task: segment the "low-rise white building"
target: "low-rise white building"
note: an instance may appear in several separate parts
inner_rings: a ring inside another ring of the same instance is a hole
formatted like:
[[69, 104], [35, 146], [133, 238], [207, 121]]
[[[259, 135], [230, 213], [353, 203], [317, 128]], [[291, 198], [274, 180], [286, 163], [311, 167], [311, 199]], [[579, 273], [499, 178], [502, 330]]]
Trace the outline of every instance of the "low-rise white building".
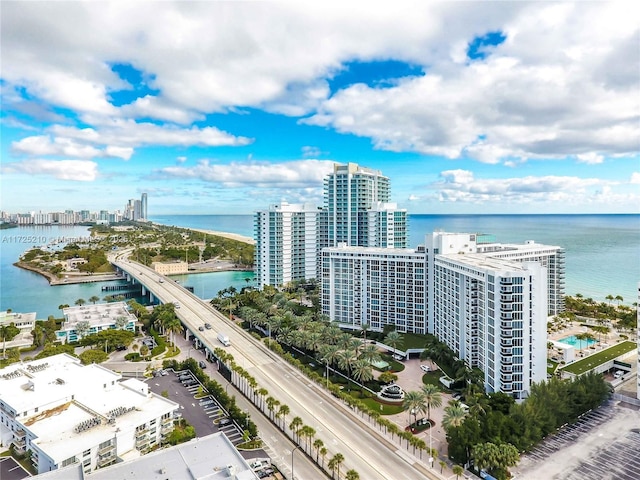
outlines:
[[100, 331], [112, 329], [122, 329], [135, 332], [135, 324], [137, 320], [133, 314], [129, 312], [126, 302], [115, 302], [109, 303], [68, 307], [63, 310], [64, 320], [60, 330], [56, 331], [56, 338], [63, 343], [74, 342], [85, 336], [96, 333]]
[[31, 332], [35, 326], [36, 318], [36, 312], [25, 313], [21, 313], [6, 311], [2, 311], [0, 314], [0, 326], [7, 326], [12, 324], [23, 332]]
[[253, 470], [224, 433], [219, 432], [168, 448], [153, 452], [139, 458], [115, 464], [103, 469], [95, 470], [85, 475], [80, 465], [73, 466], [36, 476], [37, 480], [86, 480], [143, 479], [161, 479], [182, 480], [205, 479], [215, 480], [219, 479], [254, 480], [259, 478]]
[[79, 359], [66, 354], [62, 354], [43, 359], [8, 366], [0, 370], [0, 443], [5, 447], [13, 444], [18, 453], [30, 452], [33, 466], [40, 474], [79, 462], [84, 473], [113, 463], [124, 456], [135, 457], [157, 445], [173, 430], [173, 411], [179, 408], [178, 404], [151, 392], [146, 384], [135, 379], [122, 380], [121, 375], [96, 364], [82, 366]]

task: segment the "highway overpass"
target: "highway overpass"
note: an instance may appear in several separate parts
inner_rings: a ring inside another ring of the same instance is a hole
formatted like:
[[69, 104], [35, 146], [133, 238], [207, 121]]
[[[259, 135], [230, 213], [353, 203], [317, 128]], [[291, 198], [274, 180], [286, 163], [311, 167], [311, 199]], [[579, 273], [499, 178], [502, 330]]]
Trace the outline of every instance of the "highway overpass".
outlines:
[[[324, 461], [328, 461], [335, 453], [341, 453], [346, 459], [340, 470], [341, 474], [350, 469], [355, 469], [363, 480], [415, 480], [439, 477], [436, 470], [429, 471], [425, 464], [377, 430], [318, 385], [313, 382], [211, 306], [167, 277], [160, 276], [152, 269], [127, 259], [127, 251], [111, 255], [110, 261], [118, 268], [143, 285], [162, 303], [178, 302], [180, 307], [175, 311], [189, 335], [195, 336], [206, 348], [210, 355], [217, 347], [224, 348], [217, 338], [218, 332], [223, 332], [229, 336], [231, 343], [226, 349], [234, 358], [236, 364], [242, 367], [257, 381], [258, 387], [267, 389], [270, 396], [289, 406], [291, 412], [284, 421], [288, 424], [295, 415], [301, 417], [304, 424], [313, 427], [316, 432], [315, 438], [321, 439], [329, 452]], [[232, 378], [233, 383], [251, 399], [257, 398], [243, 380], [234, 374]], [[212, 324], [210, 330], [198, 331], [206, 323]], [[303, 480], [296, 472], [296, 478]]]

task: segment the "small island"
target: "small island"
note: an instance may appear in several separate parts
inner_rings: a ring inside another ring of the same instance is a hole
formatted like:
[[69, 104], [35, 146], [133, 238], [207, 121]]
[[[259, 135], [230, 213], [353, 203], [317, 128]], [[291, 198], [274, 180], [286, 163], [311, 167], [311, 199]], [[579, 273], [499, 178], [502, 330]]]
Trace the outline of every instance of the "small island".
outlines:
[[61, 239], [46, 245], [34, 247], [23, 253], [15, 266], [35, 272], [46, 277], [51, 285], [116, 280], [121, 279], [107, 258], [108, 253], [124, 248], [134, 247], [130, 258], [146, 265], [181, 262], [186, 265], [186, 273], [195, 273], [232, 270], [251, 271], [253, 266], [254, 247], [248, 238], [235, 235], [139, 222], [129, 222], [121, 225], [96, 225], [90, 228], [90, 236], [81, 238]]

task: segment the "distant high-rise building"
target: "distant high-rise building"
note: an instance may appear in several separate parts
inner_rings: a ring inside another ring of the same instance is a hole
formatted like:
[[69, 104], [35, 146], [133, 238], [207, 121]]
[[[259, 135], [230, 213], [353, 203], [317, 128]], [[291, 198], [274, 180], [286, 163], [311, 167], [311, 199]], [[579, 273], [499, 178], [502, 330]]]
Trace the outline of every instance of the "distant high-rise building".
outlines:
[[148, 219], [147, 204], [147, 193], [142, 193], [141, 200], [141, 219], [146, 220]]

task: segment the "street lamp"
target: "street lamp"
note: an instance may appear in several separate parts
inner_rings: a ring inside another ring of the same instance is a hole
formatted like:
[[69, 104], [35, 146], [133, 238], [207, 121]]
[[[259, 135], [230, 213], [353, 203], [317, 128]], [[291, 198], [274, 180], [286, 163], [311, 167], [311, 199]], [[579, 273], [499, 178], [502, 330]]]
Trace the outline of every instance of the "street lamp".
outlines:
[[430, 467], [433, 468], [433, 464], [434, 460], [432, 446], [432, 434], [431, 430], [433, 425], [430, 422], [429, 431], [429, 447], [430, 451], [429, 452], [429, 459]]
[[291, 455], [291, 479], [294, 480], [294, 464], [293, 462], [294, 458], [294, 454], [297, 449], [301, 449], [302, 447], [299, 445], [298, 445], [292, 450]]

